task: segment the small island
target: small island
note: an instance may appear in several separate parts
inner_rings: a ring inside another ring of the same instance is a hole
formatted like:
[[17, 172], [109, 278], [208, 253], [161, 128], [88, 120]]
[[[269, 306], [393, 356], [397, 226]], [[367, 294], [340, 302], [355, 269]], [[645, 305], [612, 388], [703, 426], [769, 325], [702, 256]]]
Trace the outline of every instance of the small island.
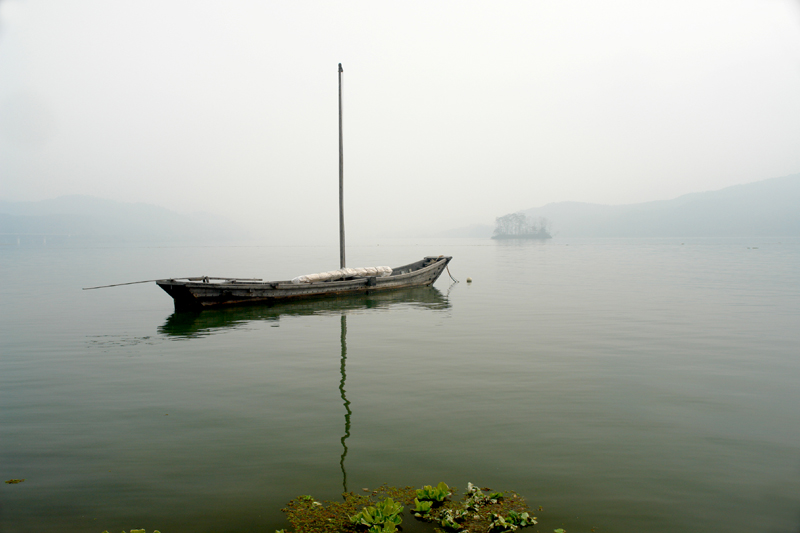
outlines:
[[492, 239], [538, 239], [540, 240], [552, 238], [549, 229], [550, 223], [546, 218], [540, 217], [536, 221], [521, 213], [514, 213], [496, 218], [496, 225]]

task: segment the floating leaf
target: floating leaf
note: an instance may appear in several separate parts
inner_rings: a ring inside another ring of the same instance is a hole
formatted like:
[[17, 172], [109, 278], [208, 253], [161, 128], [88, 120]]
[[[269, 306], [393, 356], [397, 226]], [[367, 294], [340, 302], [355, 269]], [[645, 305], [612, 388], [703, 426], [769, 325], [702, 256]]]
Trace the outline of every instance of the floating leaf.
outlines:
[[400, 514], [404, 507], [398, 502], [394, 502], [392, 498], [388, 498], [384, 500], [376, 503], [375, 506], [368, 506], [358, 513], [351, 517], [351, 523], [368, 527], [370, 533], [393, 533], [396, 528], [402, 521]]
[[435, 487], [428, 485], [425, 486], [421, 489], [417, 489], [416, 493], [418, 500], [423, 500], [441, 502], [443, 501], [451, 494], [449, 486], [445, 482], [441, 482]]
[[415, 506], [414, 511], [418, 513], [428, 513], [433, 505], [433, 501], [421, 501], [417, 498], [414, 499]]

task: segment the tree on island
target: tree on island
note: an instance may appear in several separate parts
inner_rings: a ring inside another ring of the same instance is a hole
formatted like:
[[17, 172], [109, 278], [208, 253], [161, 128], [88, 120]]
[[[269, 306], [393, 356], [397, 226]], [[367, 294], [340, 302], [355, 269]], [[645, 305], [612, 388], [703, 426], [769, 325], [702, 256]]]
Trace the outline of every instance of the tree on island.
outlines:
[[545, 217], [539, 217], [537, 221], [521, 213], [514, 213], [496, 218], [496, 225], [492, 239], [506, 239], [510, 238], [527, 239], [547, 239], [553, 237], [549, 232], [550, 223]]

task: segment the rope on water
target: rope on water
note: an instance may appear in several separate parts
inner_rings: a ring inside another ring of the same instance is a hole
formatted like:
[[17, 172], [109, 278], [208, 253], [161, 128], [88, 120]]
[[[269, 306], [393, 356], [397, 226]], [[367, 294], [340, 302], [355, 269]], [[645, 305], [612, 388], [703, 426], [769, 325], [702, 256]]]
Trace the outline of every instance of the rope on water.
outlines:
[[455, 279], [452, 275], [449, 270], [449, 265], [446, 266], [446, 267], [448, 274], [452, 280], [456, 283], [459, 283], [459, 281]]

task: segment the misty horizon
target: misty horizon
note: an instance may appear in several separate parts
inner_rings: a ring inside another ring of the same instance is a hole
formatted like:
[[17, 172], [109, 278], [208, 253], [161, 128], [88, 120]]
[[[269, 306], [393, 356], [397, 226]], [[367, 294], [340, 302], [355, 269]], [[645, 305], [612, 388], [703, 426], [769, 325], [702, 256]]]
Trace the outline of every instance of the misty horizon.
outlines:
[[[534, 223], [547, 226], [547, 236], [576, 237], [709, 237], [800, 236], [800, 215], [795, 207], [800, 201], [800, 173], [717, 190], [685, 194], [673, 199], [635, 204], [609, 205], [574, 202], [559, 202], [526, 209], [502, 217], [525, 215]], [[9, 202], [0, 200], [0, 233], [5, 241], [14, 241], [17, 236], [49, 235], [158, 240], [240, 242], [254, 239], [275, 244], [293, 242], [300, 244], [333, 244], [317, 235], [313, 237], [275, 234], [268, 228], [251, 227], [214, 213], [200, 212], [181, 214], [162, 207], [144, 203], [128, 203], [82, 195], [72, 195], [33, 202]], [[486, 238], [492, 235], [500, 216], [491, 221], [477, 220], [466, 226], [441, 229], [429, 227], [426, 232], [394, 231], [390, 228], [370, 234], [357, 227], [347, 232], [353, 243], [363, 244], [383, 239], [432, 237]]]
[[32, 201], [73, 194], [157, 205], [179, 213], [213, 212], [243, 224], [299, 236], [336, 235], [338, 165], [337, 64], [344, 66], [345, 205], [348, 228], [370, 234], [376, 226], [409, 233], [454, 227], [553, 202], [572, 201], [616, 205], [660, 200], [800, 172], [800, 8], [796, 2], [721, 1], [648, 4], [626, 1], [602, 5], [586, 1], [552, 5], [512, 2], [499, 5], [412, 2], [394, 6], [355, 2], [334, 6], [303, 2], [281, 5], [246, 2], [228, 6], [199, 2], [113, 4], [92, 0], [49, 5], [35, 0], [0, 0], [0, 200]]

